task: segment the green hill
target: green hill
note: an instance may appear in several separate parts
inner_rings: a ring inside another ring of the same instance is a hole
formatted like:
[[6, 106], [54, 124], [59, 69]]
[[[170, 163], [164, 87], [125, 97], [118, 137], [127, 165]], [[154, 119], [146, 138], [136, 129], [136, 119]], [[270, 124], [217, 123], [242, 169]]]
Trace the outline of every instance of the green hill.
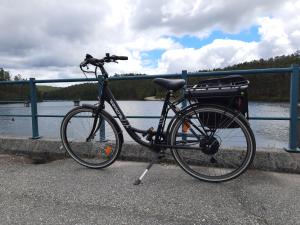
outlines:
[[43, 92], [43, 93], [52, 91], [56, 91], [60, 89], [61, 89], [61, 87], [57, 87], [42, 85], [37, 85], [38, 92], [39, 91]]

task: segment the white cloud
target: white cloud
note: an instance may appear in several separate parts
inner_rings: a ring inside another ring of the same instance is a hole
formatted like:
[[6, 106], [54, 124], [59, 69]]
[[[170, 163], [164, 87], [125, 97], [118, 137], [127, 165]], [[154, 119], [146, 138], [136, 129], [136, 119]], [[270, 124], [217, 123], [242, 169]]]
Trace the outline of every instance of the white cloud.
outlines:
[[[225, 66], [236, 63], [263, 57], [269, 57], [282, 54], [288, 54], [300, 49], [300, 0], [294, 0], [281, 1], [277, 0], [230, 0], [226, 1], [214, 0], [189, 0], [185, 1], [171, 0], [134, 1], [130, 0], [119, 1], [115, 0], [98, 0], [82, 1], [68, 0], [64, 1], [52, 0], [27, 0], [23, 1], [9, 0], [1, 0], [0, 5], [0, 67], [10, 70], [14, 74], [20, 73], [27, 77], [35, 76], [39, 79], [46, 78], [61, 78], [73, 76], [80, 76], [78, 65], [86, 53], [90, 53], [96, 57], [102, 57], [106, 52], [129, 56], [129, 61], [106, 67], [113, 73], [131, 72], [152, 74], [180, 72], [184, 69], [191, 71]], [[242, 29], [247, 29], [253, 26], [258, 26], [261, 39], [256, 42], [248, 42], [233, 40], [216, 40], [198, 49], [186, 48], [175, 41], [169, 36], [195, 35], [201, 38], [206, 37], [216, 29], [231, 33], [237, 33]], [[156, 68], [146, 66], [142, 56], [143, 52], [161, 48], [165, 50]]]
[[139, 1], [136, 7], [136, 11], [132, 18], [132, 23], [134, 28], [144, 31], [146, 30], [157, 29], [157, 27], [165, 27], [169, 33], [178, 34], [186, 34], [186, 33], [199, 35], [201, 37], [204, 35], [215, 29], [220, 29], [227, 32], [237, 32], [242, 28], [251, 26], [255, 21], [258, 16], [272, 16], [273, 12], [279, 9], [280, 5], [282, 5], [282, 1], [278, 0], [229, 0], [225, 1], [215, 0], [188, 0], [184, 1], [178, 0], [167, 1], [153, 0], [151, 1]]
[[174, 73], [179, 72], [182, 70], [187, 70], [193, 72], [200, 69], [207, 69], [218, 68], [237, 63], [247, 60], [252, 60], [258, 58], [257, 49], [257, 43], [253, 42], [249, 43], [241, 41], [231, 40], [223, 40], [219, 39], [199, 49], [188, 48], [184, 48], [166, 51], [162, 56], [162, 60], [159, 64], [160, 69], [164, 72], [169, 73]]
[[293, 52], [293, 48], [288, 34], [287, 32], [286, 34], [284, 21], [280, 20], [281, 19], [265, 17], [260, 19], [259, 18], [260, 29], [259, 27], [259, 32], [261, 36], [261, 40], [259, 44], [259, 50], [260, 54], [259, 55], [264, 58], [276, 55], [287, 54]]
[[[167, 50], [163, 55], [158, 68], [164, 73], [170, 73], [179, 72], [183, 69], [194, 71], [201, 69], [210, 69], [219, 67], [223, 67], [234, 64], [261, 58], [266, 58], [279, 55], [295, 53], [294, 52], [300, 49], [300, 17], [299, 13], [300, 9], [300, 1], [286, 1], [284, 4], [283, 1], [281, 7], [274, 11], [271, 16], [255, 17], [255, 23], [259, 28], [260, 40], [256, 42], [249, 42], [233, 40], [216, 40], [210, 44], [209, 44], [198, 49], [188, 48], [181, 48], [174, 50]], [[254, 21], [253, 17], [250, 21]]]

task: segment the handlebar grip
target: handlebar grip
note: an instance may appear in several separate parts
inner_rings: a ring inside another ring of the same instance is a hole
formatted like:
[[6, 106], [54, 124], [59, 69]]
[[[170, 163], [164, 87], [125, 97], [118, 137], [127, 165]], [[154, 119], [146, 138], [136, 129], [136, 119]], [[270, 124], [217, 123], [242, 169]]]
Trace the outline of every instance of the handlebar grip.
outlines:
[[120, 60], [128, 60], [128, 57], [126, 56], [117, 56], [117, 59]]
[[118, 56], [114, 55], [109, 57], [113, 60], [128, 60], [128, 57], [126, 56]]

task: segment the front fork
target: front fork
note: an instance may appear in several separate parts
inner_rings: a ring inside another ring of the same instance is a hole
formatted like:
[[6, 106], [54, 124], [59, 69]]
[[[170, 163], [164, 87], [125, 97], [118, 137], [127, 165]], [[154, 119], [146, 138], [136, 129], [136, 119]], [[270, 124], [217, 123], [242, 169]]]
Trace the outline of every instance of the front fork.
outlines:
[[[103, 119], [101, 115], [101, 110], [105, 108], [104, 100], [101, 94], [99, 98], [98, 96], [99, 102], [99, 106], [94, 109], [93, 110], [93, 114], [92, 116], [94, 117], [93, 126], [89, 135], [86, 139], [86, 142], [90, 142], [93, 138], [94, 140], [95, 135], [99, 129], [101, 129], [103, 125]], [[100, 140], [101, 142], [103, 138], [101, 134]], [[105, 140], [105, 137], [104, 138]]]

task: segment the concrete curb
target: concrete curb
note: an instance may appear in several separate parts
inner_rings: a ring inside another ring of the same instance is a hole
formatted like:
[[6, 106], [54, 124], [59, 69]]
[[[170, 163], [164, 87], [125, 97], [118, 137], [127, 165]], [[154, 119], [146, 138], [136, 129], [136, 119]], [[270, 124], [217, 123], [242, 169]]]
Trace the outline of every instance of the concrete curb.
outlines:
[[[62, 147], [61, 142], [57, 140], [39, 139], [35, 140], [26, 138], [16, 137], [0, 137], [0, 153], [11, 154], [19, 154], [28, 155], [29, 157], [43, 161], [49, 161], [68, 157], [65, 151]], [[288, 153], [281, 149], [267, 149], [262, 150], [258, 149], [253, 163], [251, 168], [273, 171], [278, 171], [294, 173], [300, 173], [300, 154], [294, 153]], [[132, 143], [124, 143], [119, 159], [133, 161], [148, 161], [152, 158], [153, 153], [142, 146]], [[168, 154], [165, 161], [174, 162], [171, 155]], [[231, 151], [230, 156], [231, 158], [233, 154], [238, 154], [238, 151]]]

